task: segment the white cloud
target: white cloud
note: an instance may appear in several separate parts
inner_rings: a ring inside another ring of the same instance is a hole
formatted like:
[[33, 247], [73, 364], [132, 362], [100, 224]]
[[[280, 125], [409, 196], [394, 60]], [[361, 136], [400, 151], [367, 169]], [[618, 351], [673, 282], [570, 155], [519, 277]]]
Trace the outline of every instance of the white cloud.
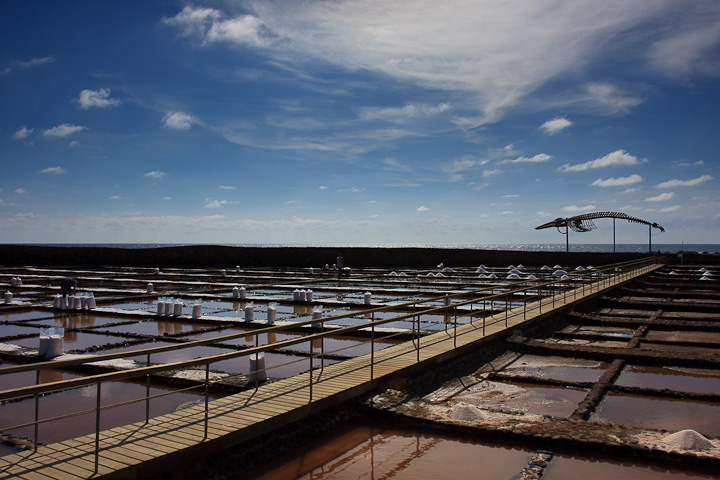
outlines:
[[26, 189], [24, 188], [19, 188], [15, 189], [14, 193], [17, 194], [23, 195], [28, 193]]
[[65, 173], [66, 171], [65, 169], [59, 166], [55, 166], [57, 167], [49, 167], [42, 170], [39, 172], [44, 174], [59, 175]]
[[82, 126], [67, 124], [62, 124], [55, 127], [50, 128], [43, 131], [43, 135], [47, 136], [64, 137], [80, 132], [86, 129], [86, 127]]
[[29, 135], [33, 133], [34, 129], [29, 129], [24, 126], [23, 126], [14, 133], [13, 138], [16, 140], [21, 140], [26, 139]]
[[673, 205], [675, 206], [665, 207], [660, 210], [660, 212], [674, 212], [679, 210], [682, 208], [681, 205]]
[[518, 198], [522, 196], [518, 194], [509, 194], [507, 195], [502, 195], [501, 199], [502, 198]]
[[568, 212], [582, 212], [595, 209], [597, 205], [590, 204], [589, 205], [583, 206], [570, 205], [570, 206], [563, 207], [562, 210]]
[[606, 83], [590, 83], [584, 86], [584, 96], [582, 93], [577, 100], [590, 106], [601, 113], [607, 114], [626, 113], [639, 104], [643, 103], [643, 99], [635, 95], [629, 94], [623, 91], [618, 87], [614, 85]]
[[501, 171], [503, 170], [493, 169], [487, 169], [483, 171], [482, 176], [483, 177], [489, 177], [497, 175], [503, 172]]
[[165, 172], [159, 171], [151, 171], [144, 174], [143, 177], [148, 178], [154, 178], [158, 179], [163, 178], [166, 174]]
[[657, 185], [658, 188], [671, 188], [689, 186], [696, 186], [707, 182], [713, 179], [713, 177], [709, 175], [701, 175], [703, 176], [694, 179], [688, 180], [683, 180], [675, 179], [664, 182]]
[[221, 185], [217, 188], [225, 190], [235, 190], [236, 188], [235, 186]]
[[80, 109], [86, 110], [92, 107], [104, 108], [114, 106], [120, 105], [122, 101], [115, 99], [109, 98], [111, 90], [106, 88], [102, 88], [98, 90], [90, 90], [86, 89], [81, 91], [78, 98], [73, 101], [78, 103]]
[[720, 31], [717, 27], [720, 22], [720, 11], [716, 8], [706, 8], [698, 15], [679, 20], [683, 28], [671, 32], [654, 43], [651, 48], [649, 54], [650, 64], [659, 71], [669, 76], [676, 77], [685, 77], [695, 73], [716, 75], [720, 72], [716, 47], [720, 41]]
[[120, 200], [124, 197], [122, 197], [118, 195], [114, 195], [110, 197], [108, 197], [112, 200]]
[[170, 196], [169, 196], [162, 197], [162, 200], [166, 200], [167, 201], [172, 200], [172, 197]]
[[8, 66], [0, 70], [0, 75], [5, 75], [10, 73], [14, 70], [31, 68], [37, 66], [52, 63], [56, 60], [53, 56], [47, 56], [49, 57], [33, 58], [27, 61], [13, 61], [9, 62]]
[[500, 163], [540, 163], [545, 162], [553, 158], [553, 157], [544, 153], [541, 153], [530, 157], [521, 156], [515, 159], [510, 160], [506, 160]]
[[628, 153], [621, 149], [622, 150], [617, 150], [597, 159], [585, 163], [572, 165], [566, 164], [562, 166], [559, 170], [564, 171], [571, 171], [575, 172], [580, 171], [585, 171], [589, 169], [602, 168], [620, 165], [636, 165], [642, 162], [637, 157]]
[[424, 205], [419, 206], [421, 207], [416, 208], [416, 211], [419, 212], [425, 212], [430, 210], [429, 208]]
[[[228, 10], [186, 7], [176, 15], [162, 20], [203, 46], [222, 41], [238, 47], [258, 47], [276, 63], [293, 67], [298, 63], [313, 59], [353, 71], [368, 71], [433, 90], [451, 91], [461, 94], [466, 115], [458, 113], [456, 124], [469, 127], [496, 121], [509, 109], [518, 105], [534, 92], [553, 80], [565, 80], [593, 62], [604, 61], [619, 46], [612, 41], [621, 37], [623, 51], [641, 58], [652, 41], [659, 38], [678, 38], [690, 32], [703, 31], [702, 40], [691, 42], [681, 53], [705, 52], [716, 40], [711, 33], [718, 23], [712, 15], [699, 15], [708, 5], [703, 2], [660, 2], [649, 8], [644, 0], [579, 0], [559, 3], [544, 1], [522, 2], [482, 2], [471, 0], [444, 2], [417, 0], [410, 2], [380, 2], [373, 0], [294, 2], [268, 0], [246, 4], [241, 14], [232, 14], [232, 3], [226, 3]], [[608, 113], [627, 111], [643, 100], [606, 83], [592, 83], [584, 87], [583, 97]], [[706, 60], [703, 56], [691, 55], [688, 60], [691, 65]], [[696, 20], [691, 26], [681, 20], [691, 17]]]
[[541, 125], [540, 129], [544, 130], [547, 134], [553, 134], [558, 133], [574, 123], [563, 117], [559, 117], [547, 121]]
[[224, 16], [219, 10], [208, 8], [200, 8], [186, 7], [174, 17], [162, 19], [164, 23], [178, 27], [184, 36], [199, 38], [204, 45], [215, 42], [227, 42], [231, 44], [241, 45], [262, 46], [267, 44], [269, 39], [261, 21], [256, 16], [244, 14], [233, 18], [223, 18]]
[[673, 192], [666, 192], [657, 196], [646, 198], [645, 201], [653, 201], [651, 202], [664, 201], [669, 200], [675, 197], [675, 193]]
[[423, 117], [430, 117], [450, 110], [452, 106], [448, 103], [441, 103], [435, 106], [422, 104], [416, 105], [412, 104], [401, 107], [393, 107], [381, 108], [369, 107], [365, 108], [361, 111], [360, 118], [368, 120], [403, 121], [414, 118]]
[[223, 204], [227, 203], [227, 201], [209, 200], [206, 204], [202, 207], [211, 209], [220, 208]]
[[634, 174], [627, 177], [613, 178], [605, 179], [607, 180], [599, 179], [595, 180], [594, 182], [589, 185], [594, 186], [598, 186], [603, 188], [610, 187], [621, 186], [625, 186], [634, 184], [639, 183], [643, 180], [641, 176], [637, 174]]
[[181, 112], [170, 112], [164, 115], [162, 121], [164, 127], [180, 130], [185, 130], [190, 129], [193, 123], [199, 123], [197, 119], [192, 115]]

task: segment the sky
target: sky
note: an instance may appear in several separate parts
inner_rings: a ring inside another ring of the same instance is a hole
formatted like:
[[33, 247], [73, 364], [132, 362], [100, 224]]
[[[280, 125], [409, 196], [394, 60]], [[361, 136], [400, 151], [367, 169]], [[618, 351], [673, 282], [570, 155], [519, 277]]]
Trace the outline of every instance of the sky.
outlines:
[[[653, 243], [720, 243], [720, 3], [715, 0], [507, 0], [400, 0], [274, 0], [252, 1], [111, 0], [13, 1], [0, 2], [0, 223], [0, 243], [272, 243], [323, 244], [565, 244], [565, 236], [554, 229], [534, 230], [550, 220], [595, 212], [620, 212], [662, 225], [667, 232], [653, 231]], [[612, 220], [600, 219], [591, 233], [570, 233], [570, 243], [612, 243]], [[648, 227], [617, 221], [617, 243], [647, 243]]]

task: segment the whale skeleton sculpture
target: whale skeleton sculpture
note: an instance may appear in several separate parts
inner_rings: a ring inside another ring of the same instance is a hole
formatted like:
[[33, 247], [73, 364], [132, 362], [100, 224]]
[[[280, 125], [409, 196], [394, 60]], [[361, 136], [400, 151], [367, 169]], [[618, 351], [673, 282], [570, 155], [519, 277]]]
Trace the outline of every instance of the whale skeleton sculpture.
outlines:
[[[638, 223], [648, 225], [649, 237], [649, 252], [652, 252], [652, 228], [657, 228], [661, 232], [665, 232], [664, 228], [655, 222], [651, 222], [619, 212], [594, 212], [566, 218], [559, 218], [534, 228], [537, 230], [555, 227], [558, 231], [566, 236], [566, 251], [569, 251], [569, 228], [576, 232], [588, 232], [597, 228], [592, 220], [603, 218], [613, 218], [613, 253], [615, 250], [615, 219], [625, 220], [631, 223]], [[564, 233], [560, 228], [565, 227]]]

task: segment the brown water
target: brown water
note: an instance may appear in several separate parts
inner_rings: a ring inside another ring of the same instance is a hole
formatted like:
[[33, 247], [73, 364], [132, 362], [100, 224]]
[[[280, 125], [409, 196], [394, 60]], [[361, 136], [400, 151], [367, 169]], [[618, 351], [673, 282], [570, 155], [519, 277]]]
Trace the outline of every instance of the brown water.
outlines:
[[707, 402], [696, 402], [680, 400], [660, 399], [620, 394], [609, 394], [600, 404], [598, 410], [593, 416], [593, 420], [607, 421], [612, 423], [672, 431], [677, 431], [685, 429], [692, 429], [704, 435], [720, 436], [720, 405]]
[[553, 458], [548, 466], [544, 471], [542, 480], [593, 479], [632, 480], [643, 480], [648, 479], [657, 480], [706, 479], [719, 478], [719, 477], [707, 474], [689, 472], [676, 469], [670, 469], [627, 462], [619, 462], [614, 460], [558, 455]]
[[657, 389], [667, 389], [684, 392], [701, 393], [720, 394], [720, 372], [687, 368], [677, 369], [661, 367], [641, 366], [626, 366], [615, 383], [619, 385]]
[[[93, 385], [55, 393], [39, 398], [39, 418], [43, 419], [83, 410], [95, 408], [97, 387]], [[88, 413], [80, 416], [72, 417], [39, 425], [39, 440], [44, 443], [56, 442], [94, 432], [95, 426], [95, 413]], [[30, 438], [34, 437], [33, 427], [26, 427], [15, 429], [7, 429], [7, 427], [34, 420], [35, 399], [27, 399], [20, 401], [8, 403], [0, 407], [0, 428], [3, 432], [17, 436]], [[101, 411], [101, 430], [145, 420], [145, 401]], [[145, 385], [123, 382], [102, 383], [101, 392], [101, 405], [107, 405], [145, 397]], [[168, 414], [181, 403], [202, 399], [202, 395], [190, 393], [174, 393], [170, 395], [150, 400], [150, 417]], [[170, 390], [153, 387], [150, 390], [150, 395], [171, 391]], [[59, 379], [70, 379], [72, 375], [61, 373]]]
[[260, 480], [331, 479], [383, 479], [434, 480], [447, 478], [462, 479], [467, 478], [510, 479], [524, 468], [532, 451], [518, 448], [505, 447], [424, 433], [420, 431], [390, 429], [376, 424], [362, 425], [355, 423], [342, 430], [322, 437], [290, 452], [268, 466], [237, 476], [234, 480], [252, 478]]

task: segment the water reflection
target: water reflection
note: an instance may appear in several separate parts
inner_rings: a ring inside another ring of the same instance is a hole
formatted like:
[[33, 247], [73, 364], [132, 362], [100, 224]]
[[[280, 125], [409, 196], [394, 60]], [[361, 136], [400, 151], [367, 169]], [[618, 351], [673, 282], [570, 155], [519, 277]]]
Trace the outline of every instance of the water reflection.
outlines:
[[341, 431], [330, 434], [290, 452], [282, 462], [234, 477], [235, 480], [254, 478], [266, 480], [325, 479], [350, 479], [354, 478], [383, 479], [387, 478], [400, 479], [476, 478], [511, 478], [520, 472], [533, 452], [528, 450], [483, 444], [463, 439], [451, 438], [419, 431], [397, 430], [385, 428], [379, 425], [362, 425], [358, 422]]

